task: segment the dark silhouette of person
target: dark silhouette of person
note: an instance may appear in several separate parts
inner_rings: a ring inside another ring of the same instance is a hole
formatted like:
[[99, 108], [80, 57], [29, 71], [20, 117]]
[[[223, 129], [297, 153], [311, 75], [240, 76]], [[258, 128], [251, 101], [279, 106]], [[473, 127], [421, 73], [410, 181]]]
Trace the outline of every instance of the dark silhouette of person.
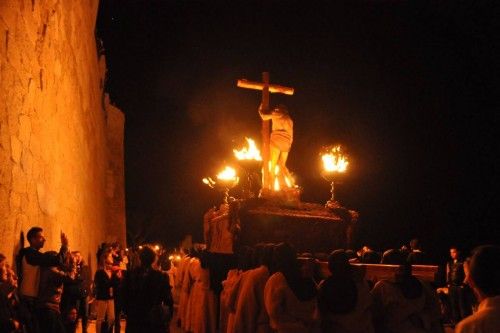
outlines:
[[478, 248], [473, 251], [473, 255], [470, 262], [469, 269], [466, 280], [473, 290], [479, 302], [478, 311], [461, 321], [456, 327], [455, 333], [490, 332], [500, 332], [500, 264], [500, 247], [493, 245], [486, 245]]
[[145, 332], [168, 332], [169, 324], [172, 316], [173, 308], [173, 300], [168, 275], [161, 272], [155, 268], [156, 263], [158, 259], [155, 251], [146, 245], [140, 252], [140, 256], [141, 266], [130, 271], [124, 279], [122, 287], [123, 305], [123, 309], [127, 317], [126, 333]]

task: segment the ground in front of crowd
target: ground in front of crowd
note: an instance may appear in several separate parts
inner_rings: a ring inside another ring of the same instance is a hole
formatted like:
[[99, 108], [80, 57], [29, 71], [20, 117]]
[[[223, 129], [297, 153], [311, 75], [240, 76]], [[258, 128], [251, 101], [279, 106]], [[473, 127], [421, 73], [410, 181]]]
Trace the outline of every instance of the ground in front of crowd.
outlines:
[[[184, 331], [178, 327], [177, 328], [176, 321], [176, 317], [173, 317], [175, 318], [171, 321], [170, 328], [170, 333], [184, 333]], [[95, 324], [95, 320], [89, 320], [89, 325], [87, 331], [87, 333], [95, 333], [96, 331]], [[121, 319], [121, 332], [124, 333], [125, 331], [126, 323], [125, 319]], [[77, 333], [82, 333], [81, 324], [79, 324], [77, 329]]]
[[[170, 333], [183, 333], [185, 332], [176, 325], [177, 319], [176, 315], [175, 314], [174, 317], [170, 325]], [[89, 326], [87, 332], [90, 333], [94, 333], [96, 332], [95, 327], [95, 320], [90, 320], [89, 322]], [[446, 326], [445, 327], [445, 333], [454, 333], [454, 329], [452, 327]], [[125, 332], [126, 321], [123, 318], [121, 321], [122, 332]], [[78, 325], [77, 333], [82, 333], [81, 326], [82, 325]]]

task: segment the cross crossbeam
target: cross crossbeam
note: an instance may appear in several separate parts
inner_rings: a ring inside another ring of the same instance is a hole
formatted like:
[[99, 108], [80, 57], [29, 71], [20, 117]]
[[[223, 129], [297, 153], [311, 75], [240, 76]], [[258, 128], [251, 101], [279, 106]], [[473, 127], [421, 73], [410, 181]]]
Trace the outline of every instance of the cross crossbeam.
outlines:
[[[250, 81], [245, 79], [241, 79], [237, 81], [237, 86], [241, 88], [251, 89], [256, 90], [263, 90], [265, 85], [263, 82], [258, 82]], [[272, 93], [279, 93], [287, 95], [293, 95], [294, 93], [294, 88], [290, 87], [282, 86], [281, 85], [269, 84], [269, 92]]]

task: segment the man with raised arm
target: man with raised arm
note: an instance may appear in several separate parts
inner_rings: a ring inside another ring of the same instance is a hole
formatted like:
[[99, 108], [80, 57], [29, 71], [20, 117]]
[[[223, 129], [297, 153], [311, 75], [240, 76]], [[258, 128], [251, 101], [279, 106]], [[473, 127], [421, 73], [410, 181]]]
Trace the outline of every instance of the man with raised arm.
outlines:
[[44, 246], [46, 240], [43, 234], [43, 229], [39, 227], [32, 227], [27, 234], [27, 239], [30, 245], [20, 250], [17, 256], [16, 260], [19, 278], [21, 282], [19, 290], [22, 301], [25, 303], [29, 310], [33, 312], [35, 304], [39, 294], [40, 274], [40, 267], [53, 267], [62, 265], [65, 261], [68, 250], [68, 240], [65, 234], [61, 232], [61, 247], [59, 253], [55, 256], [40, 251]]

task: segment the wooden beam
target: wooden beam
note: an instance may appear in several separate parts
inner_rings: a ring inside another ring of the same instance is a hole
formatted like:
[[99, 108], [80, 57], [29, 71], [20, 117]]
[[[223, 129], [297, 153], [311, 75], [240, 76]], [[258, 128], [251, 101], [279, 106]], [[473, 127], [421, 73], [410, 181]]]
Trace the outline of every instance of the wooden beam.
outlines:
[[[270, 120], [262, 120], [261, 135], [262, 141], [262, 145], [261, 150], [263, 163], [262, 164], [262, 188], [268, 190], [271, 186], [271, 178], [270, 171], [268, 168], [270, 157], [270, 144], [271, 122]], [[269, 112], [269, 72], [262, 72], [262, 96], [261, 103], [263, 112]]]
[[[394, 279], [395, 274], [399, 267], [398, 265], [374, 264], [368, 264], [355, 263], [351, 264], [364, 272], [364, 278], [373, 282], [376, 282], [383, 279]], [[434, 265], [412, 265], [412, 274], [416, 277], [429, 282], [435, 282], [436, 274], [438, 270], [438, 266]], [[330, 275], [328, 268], [328, 263], [320, 261], [318, 263], [320, 267], [321, 276], [326, 277]]]
[[[237, 86], [241, 88], [244, 88], [256, 90], [263, 90], [265, 85], [263, 82], [259, 82], [249, 81], [245, 79], [241, 79], [237, 81]], [[294, 88], [290, 87], [282, 86], [281, 85], [269, 84], [269, 92], [272, 93], [280, 93], [288, 95], [293, 95], [294, 93]]]

